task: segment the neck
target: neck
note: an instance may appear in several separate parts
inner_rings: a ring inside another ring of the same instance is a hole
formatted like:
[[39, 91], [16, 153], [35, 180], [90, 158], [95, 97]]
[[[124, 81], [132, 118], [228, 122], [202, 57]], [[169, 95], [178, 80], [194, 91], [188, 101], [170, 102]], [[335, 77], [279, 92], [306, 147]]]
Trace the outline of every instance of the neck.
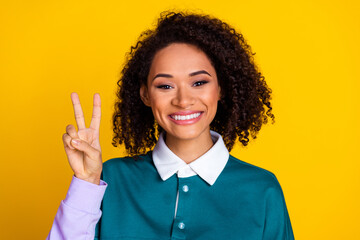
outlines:
[[180, 158], [185, 162], [188, 164], [195, 160], [207, 152], [214, 144], [213, 142], [209, 131], [205, 133], [200, 136], [201, 139], [198, 138], [194, 139], [179, 139], [173, 138], [170, 136], [165, 135], [165, 142], [169, 149]]

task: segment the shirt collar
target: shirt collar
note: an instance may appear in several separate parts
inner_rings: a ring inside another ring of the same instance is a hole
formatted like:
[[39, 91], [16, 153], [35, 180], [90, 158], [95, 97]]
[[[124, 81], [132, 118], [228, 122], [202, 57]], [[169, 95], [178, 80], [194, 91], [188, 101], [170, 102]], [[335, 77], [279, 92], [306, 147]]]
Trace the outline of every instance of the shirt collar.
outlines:
[[[188, 176], [198, 175], [205, 181], [210, 185], [213, 185], [220, 174], [224, 168], [229, 158], [229, 153], [226, 147], [220, 134], [210, 130], [210, 132], [213, 142], [215, 142], [211, 149], [194, 161], [188, 164], [172, 152], [167, 146], [163, 138], [164, 134], [163, 132], [160, 134], [159, 139], [152, 153], [153, 160], [156, 168], [160, 176], [164, 181], [171, 177], [173, 174], [178, 173], [187, 169]], [[191, 174], [192, 171], [195, 174]]]

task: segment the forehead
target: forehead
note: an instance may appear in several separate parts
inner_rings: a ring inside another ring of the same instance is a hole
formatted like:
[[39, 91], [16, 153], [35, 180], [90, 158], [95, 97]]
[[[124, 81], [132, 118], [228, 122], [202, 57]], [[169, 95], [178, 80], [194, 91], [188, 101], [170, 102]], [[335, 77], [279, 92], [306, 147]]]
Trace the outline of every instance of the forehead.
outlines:
[[208, 57], [203, 51], [196, 47], [196, 46], [184, 43], [173, 43], [168, 46], [158, 51], [155, 55], [152, 62], [149, 75], [159, 72], [164, 71], [168, 71], [176, 73], [182, 73], [186, 74], [187, 72], [204, 69], [215, 73], [215, 70], [212, 65]]

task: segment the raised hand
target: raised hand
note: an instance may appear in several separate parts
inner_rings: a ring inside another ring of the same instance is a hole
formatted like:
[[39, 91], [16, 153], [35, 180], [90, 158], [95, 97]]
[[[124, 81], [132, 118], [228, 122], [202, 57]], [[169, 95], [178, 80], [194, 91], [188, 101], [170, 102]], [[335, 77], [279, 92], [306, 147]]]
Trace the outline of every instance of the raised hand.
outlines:
[[94, 94], [93, 103], [93, 111], [91, 123], [89, 128], [86, 129], [84, 117], [79, 98], [77, 93], [72, 93], [71, 97], [73, 105], [75, 117], [78, 129], [78, 132], [73, 125], [68, 125], [66, 128], [66, 132], [63, 136], [63, 141], [66, 154], [70, 165], [76, 177], [89, 182], [97, 184], [100, 184], [100, 177], [102, 170], [102, 162], [101, 149], [99, 139], [99, 133], [101, 113], [101, 102], [99, 93]]

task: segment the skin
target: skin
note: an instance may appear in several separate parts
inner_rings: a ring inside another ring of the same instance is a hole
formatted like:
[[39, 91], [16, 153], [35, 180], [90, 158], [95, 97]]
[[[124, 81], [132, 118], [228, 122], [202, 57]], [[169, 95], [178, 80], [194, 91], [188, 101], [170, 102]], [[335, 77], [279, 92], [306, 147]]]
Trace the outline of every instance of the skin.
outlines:
[[[141, 98], [145, 105], [151, 107], [156, 120], [166, 132], [166, 144], [173, 152], [187, 163], [192, 162], [210, 149], [213, 144], [210, 133], [210, 124], [214, 118], [217, 110], [217, 103], [220, 98], [220, 92], [216, 72], [206, 54], [194, 46], [187, 44], [174, 43], [156, 53], [150, 69], [147, 86], [142, 86], [140, 90]], [[76, 177], [83, 180], [99, 185], [102, 168], [102, 156], [99, 138], [101, 111], [101, 102], [99, 93], [94, 94], [93, 103], [93, 113], [90, 127], [86, 129], [84, 117], [79, 98], [77, 93], [71, 94], [77, 128], [71, 124], [66, 127], [66, 132], [63, 136], [63, 142], [68, 161]], [[185, 120], [173, 120], [170, 115], [182, 116], [196, 113], [201, 115], [196, 118]]]
[[[217, 103], [220, 97], [220, 89], [217, 78], [216, 72], [206, 54], [195, 46], [182, 43], [173, 43], [157, 52], [153, 60], [148, 77], [147, 86], [142, 86], [140, 90], [140, 94], [144, 104], [152, 108], [152, 111], [157, 122], [166, 132], [166, 144], [174, 153], [187, 163], [192, 162], [210, 149], [213, 144], [210, 133], [210, 124], [214, 118], [217, 110]], [[169, 116], [178, 115], [187, 115], [190, 113], [202, 113], [197, 119], [185, 121], [175, 121]]]
[[80, 102], [77, 93], [72, 93], [71, 97], [73, 105], [75, 117], [78, 129], [78, 132], [73, 125], [68, 125], [66, 128], [66, 132], [63, 136], [63, 142], [68, 161], [76, 177], [83, 180], [100, 185], [100, 178], [102, 170], [102, 162], [101, 149], [99, 139], [99, 133], [101, 113], [101, 102], [99, 93], [94, 94], [93, 105], [93, 113], [91, 123], [89, 128], [86, 129], [84, 117]]

